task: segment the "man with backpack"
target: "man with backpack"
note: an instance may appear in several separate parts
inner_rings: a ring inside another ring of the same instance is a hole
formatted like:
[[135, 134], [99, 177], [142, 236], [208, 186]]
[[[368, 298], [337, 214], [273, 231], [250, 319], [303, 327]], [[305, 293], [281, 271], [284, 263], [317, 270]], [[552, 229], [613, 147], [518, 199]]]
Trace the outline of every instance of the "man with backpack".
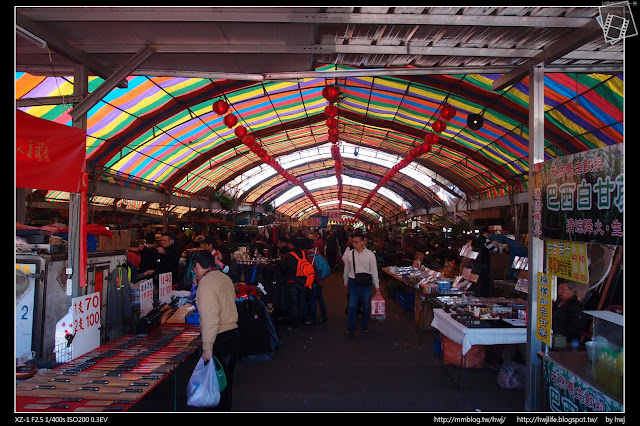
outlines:
[[315, 279], [311, 290], [306, 292], [308, 293], [309, 315], [306, 325], [315, 325], [317, 320], [317, 312], [319, 306], [321, 316], [320, 323], [325, 323], [327, 320], [327, 311], [326, 304], [323, 297], [323, 288], [326, 278], [331, 274], [331, 269], [326, 259], [316, 251], [311, 256], [315, 272]]
[[[305, 286], [311, 289], [315, 278], [313, 267], [307, 259], [306, 253], [300, 241], [293, 239], [293, 249], [283, 258], [283, 269], [286, 291], [288, 295], [288, 330], [293, 331], [297, 330], [301, 322], [307, 316], [308, 307]], [[310, 266], [313, 277], [309, 278], [309, 268]]]

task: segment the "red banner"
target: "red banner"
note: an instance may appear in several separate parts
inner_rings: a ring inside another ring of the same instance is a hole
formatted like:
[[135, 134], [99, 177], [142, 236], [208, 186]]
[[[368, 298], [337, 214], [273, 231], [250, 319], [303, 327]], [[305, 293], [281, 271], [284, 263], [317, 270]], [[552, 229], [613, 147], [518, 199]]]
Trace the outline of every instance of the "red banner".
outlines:
[[16, 109], [16, 138], [15, 149], [16, 171], [16, 186], [22, 188], [65, 191], [70, 192], [80, 192], [82, 174], [85, 170], [86, 154], [86, 131], [29, 115]]

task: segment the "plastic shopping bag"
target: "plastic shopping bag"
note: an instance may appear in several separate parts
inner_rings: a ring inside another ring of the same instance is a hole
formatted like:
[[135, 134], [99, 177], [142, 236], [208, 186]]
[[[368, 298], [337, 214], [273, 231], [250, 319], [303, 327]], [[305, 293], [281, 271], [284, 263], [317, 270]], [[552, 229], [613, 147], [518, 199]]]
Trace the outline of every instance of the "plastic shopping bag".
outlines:
[[218, 405], [220, 400], [220, 392], [216, 370], [216, 363], [212, 360], [205, 364], [204, 360], [200, 358], [195, 368], [187, 385], [187, 405], [195, 407], [214, 407]]
[[386, 320], [386, 307], [384, 299], [380, 293], [376, 293], [371, 300], [371, 318], [381, 321]]

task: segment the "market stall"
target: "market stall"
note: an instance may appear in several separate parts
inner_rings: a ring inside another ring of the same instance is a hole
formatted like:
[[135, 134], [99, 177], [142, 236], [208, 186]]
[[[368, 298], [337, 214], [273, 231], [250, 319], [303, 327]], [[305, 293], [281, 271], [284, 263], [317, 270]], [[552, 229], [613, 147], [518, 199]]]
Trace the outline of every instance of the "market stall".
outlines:
[[[622, 411], [624, 392], [624, 324], [622, 314], [614, 312], [613, 306], [622, 301], [621, 279], [623, 231], [623, 144], [615, 146], [595, 149], [541, 163], [534, 174], [533, 185], [537, 211], [534, 218], [533, 236], [542, 240], [544, 268], [534, 276], [531, 288], [538, 307], [532, 313], [533, 334], [544, 346], [536, 354], [542, 363], [546, 408], [551, 411]], [[567, 337], [567, 327], [559, 328], [562, 318], [556, 317], [560, 302], [564, 302], [558, 289], [562, 284], [564, 293], [569, 283], [582, 315], [592, 317], [588, 324]]]
[[188, 411], [186, 404], [186, 385], [199, 355], [197, 350], [200, 344], [199, 330], [196, 326], [185, 324], [164, 324], [153, 329], [149, 334], [127, 335], [99, 347], [75, 359], [50, 370], [38, 370], [34, 376], [16, 381], [16, 412], [34, 411], [45, 412], [134, 411], [152, 411], [160, 409], [170, 411]]

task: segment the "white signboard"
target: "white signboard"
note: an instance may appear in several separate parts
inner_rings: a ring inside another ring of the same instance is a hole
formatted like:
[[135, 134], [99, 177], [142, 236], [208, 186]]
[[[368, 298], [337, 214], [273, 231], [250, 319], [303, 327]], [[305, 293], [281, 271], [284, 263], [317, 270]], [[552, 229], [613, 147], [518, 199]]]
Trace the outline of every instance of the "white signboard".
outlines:
[[168, 273], [159, 274], [159, 298], [160, 304], [165, 303], [170, 303], [172, 298], [172, 290], [173, 292], [172, 283], [172, 272], [166, 272]]
[[[33, 308], [34, 310], [35, 284], [35, 278], [29, 276], [27, 289], [16, 288], [16, 295], [15, 346], [15, 357], [18, 358], [32, 350]], [[16, 269], [27, 275], [34, 274], [36, 265], [34, 264], [16, 264]]]
[[139, 282], [140, 288], [140, 316], [143, 317], [147, 315], [153, 308], [153, 279], [147, 279]]
[[72, 343], [72, 353], [74, 359], [100, 346], [101, 307], [100, 295], [99, 291], [85, 296], [80, 296], [72, 299], [73, 309], [74, 336]]

